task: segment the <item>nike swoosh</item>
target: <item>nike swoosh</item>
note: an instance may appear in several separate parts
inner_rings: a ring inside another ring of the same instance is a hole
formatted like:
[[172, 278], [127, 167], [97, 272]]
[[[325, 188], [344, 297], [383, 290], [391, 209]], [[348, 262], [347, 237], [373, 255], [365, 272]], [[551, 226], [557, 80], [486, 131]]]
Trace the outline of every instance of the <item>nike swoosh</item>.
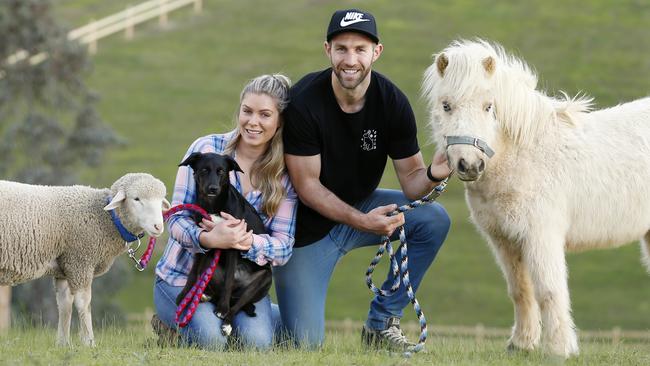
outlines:
[[345, 21], [345, 19], [342, 19], [340, 23], [340, 26], [343, 27], [349, 26], [349, 25], [361, 22], [370, 21], [370, 19], [357, 19], [349, 21]]

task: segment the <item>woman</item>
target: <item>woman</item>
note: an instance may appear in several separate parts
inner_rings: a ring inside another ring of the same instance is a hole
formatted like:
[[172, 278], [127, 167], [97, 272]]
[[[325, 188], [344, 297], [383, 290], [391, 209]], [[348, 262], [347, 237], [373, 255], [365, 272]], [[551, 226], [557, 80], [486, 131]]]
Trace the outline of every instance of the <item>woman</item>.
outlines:
[[[284, 166], [282, 143], [282, 113], [288, 102], [289, 79], [281, 74], [259, 76], [248, 83], [241, 92], [237, 128], [229, 133], [208, 135], [197, 139], [190, 147], [182, 160], [194, 152], [212, 152], [232, 155], [244, 172], [230, 172], [230, 182], [259, 212], [268, 234], [256, 235], [246, 231], [246, 223], [226, 214], [223, 221], [215, 224], [205, 221], [198, 225], [185, 213], [173, 215], [169, 221], [170, 238], [163, 255], [157, 265], [154, 289], [154, 298], [157, 314], [152, 321], [155, 330], [162, 336], [166, 328], [175, 329], [176, 298], [186, 283], [195, 253], [202, 253], [210, 249], [241, 249], [243, 257], [260, 264], [282, 265], [290, 259], [294, 239], [297, 196], [290, 182]], [[263, 349], [272, 346], [274, 326], [272, 320], [270, 300], [268, 296], [255, 304], [256, 316], [252, 318], [240, 311], [233, 320], [234, 333], [242, 345]], [[209, 302], [202, 302], [198, 307], [190, 323], [179, 331], [182, 339], [188, 343], [206, 348], [222, 349], [227, 340], [220, 332], [221, 320], [214, 315], [215, 306]], [[197, 194], [191, 168], [182, 166], [178, 169], [172, 204], [194, 203]]]

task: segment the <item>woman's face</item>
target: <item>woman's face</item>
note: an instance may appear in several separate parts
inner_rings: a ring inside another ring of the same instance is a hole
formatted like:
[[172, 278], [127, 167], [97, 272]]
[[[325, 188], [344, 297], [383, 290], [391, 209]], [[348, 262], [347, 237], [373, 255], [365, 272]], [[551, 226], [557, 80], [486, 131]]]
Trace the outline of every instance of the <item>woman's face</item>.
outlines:
[[280, 114], [278, 110], [276, 101], [268, 95], [264, 94], [247, 93], [243, 98], [240, 107], [238, 115], [240, 132], [242, 138], [240, 142], [253, 147], [264, 146], [272, 139], [279, 127], [280, 121]]

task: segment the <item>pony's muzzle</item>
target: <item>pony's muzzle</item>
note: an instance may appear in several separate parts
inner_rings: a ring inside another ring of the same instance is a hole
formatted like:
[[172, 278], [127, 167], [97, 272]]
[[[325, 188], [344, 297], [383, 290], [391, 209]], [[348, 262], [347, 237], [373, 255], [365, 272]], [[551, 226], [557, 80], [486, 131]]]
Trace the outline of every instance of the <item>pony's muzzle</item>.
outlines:
[[485, 169], [486, 165], [485, 160], [481, 158], [475, 160], [471, 163], [461, 157], [456, 165], [456, 170], [458, 175], [461, 180], [466, 181], [472, 181], [478, 179]]

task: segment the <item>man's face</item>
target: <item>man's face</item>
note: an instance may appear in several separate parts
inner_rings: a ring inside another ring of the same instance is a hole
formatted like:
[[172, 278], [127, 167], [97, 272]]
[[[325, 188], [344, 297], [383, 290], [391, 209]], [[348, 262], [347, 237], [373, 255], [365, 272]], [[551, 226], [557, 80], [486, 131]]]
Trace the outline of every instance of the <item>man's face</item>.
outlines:
[[334, 36], [330, 42], [325, 42], [325, 50], [331, 62], [332, 67], [338, 81], [343, 88], [348, 89], [354, 89], [362, 83], [368, 76], [371, 70], [372, 65], [378, 58], [383, 48], [382, 44], [375, 44], [371, 39], [364, 35], [353, 32], [347, 32]]

